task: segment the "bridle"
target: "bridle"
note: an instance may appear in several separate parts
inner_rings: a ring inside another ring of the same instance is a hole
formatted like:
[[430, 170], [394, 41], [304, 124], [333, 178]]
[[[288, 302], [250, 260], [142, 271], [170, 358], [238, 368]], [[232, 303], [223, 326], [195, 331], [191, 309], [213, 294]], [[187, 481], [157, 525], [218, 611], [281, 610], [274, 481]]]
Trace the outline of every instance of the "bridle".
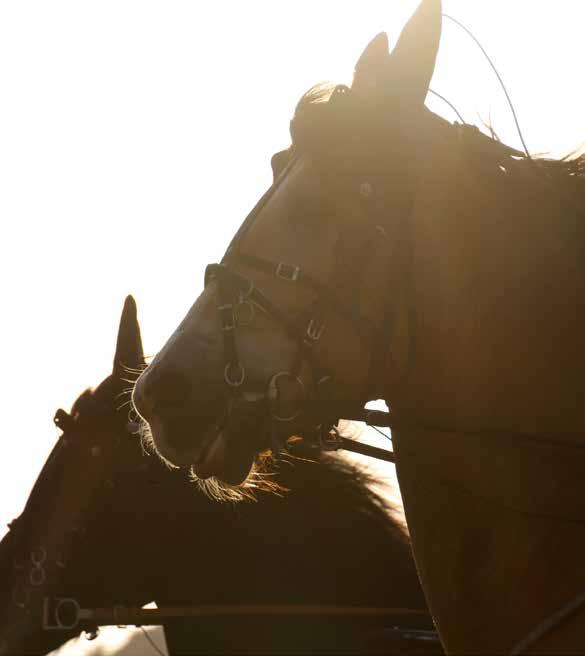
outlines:
[[[288, 437], [287, 425], [302, 417], [310, 432], [302, 436], [315, 446], [329, 450], [343, 448], [351, 450], [354, 443], [332, 432], [342, 418], [360, 420], [384, 426], [388, 426], [388, 413], [373, 413], [347, 399], [335, 398], [332, 394], [333, 375], [320, 361], [316, 351], [326, 332], [325, 314], [330, 312], [350, 326], [360, 341], [365, 344], [370, 354], [370, 367], [364, 386], [371, 389], [374, 377], [373, 362], [376, 350], [384, 347], [392, 328], [394, 313], [390, 312], [381, 329], [376, 330], [373, 321], [362, 314], [335, 290], [345, 273], [336, 270], [328, 284], [318, 280], [295, 264], [272, 261], [244, 251], [241, 242], [265, 205], [280, 187], [299, 158], [293, 155], [286, 167], [247, 217], [234, 238], [220, 264], [208, 265], [205, 275], [205, 286], [215, 282], [215, 296], [223, 344], [224, 363], [223, 376], [232, 401], [230, 408], [238, 407], [240, 413], [255, 412], [261, 404], [270, 421], [271, 443], [273, 453], [277, 458]], [[297, 346], [297, 357], [290, 370], [275, 372], [264, 389], [248, 385], [246, 371], [239, 354], [236, 336], [239, 327], [251, 325], [258, 308], [279, 325]], [[239, 272], [241, 268], [271, 277], [284, 286], [306, 290], [315, 297], [301, 319], [293, 319], [250, 278]], [[370, 232], [365, 248], [354, 258], [359, 270], [351, 269], [351, 275], [363, 281], [367, 260], [387, 239], [385, 230], [375, 219], [365, 222], [364, 229]], [[286, 381], [296, 386], [298, 406], [283, 414], [279, 383]], [[346, 86], [338, 85], [326, 104], [336, 107], [351, 93]], [[370, 182], [363, 182], [359, 190], [361, 199], [366, 200], [375, 192]], [[369, 455], [393, 461], [391, 452], [374, 448]], [[303, 381], [303, 373], [308, 369], [314, 392], [310, 398], [308, 387]], [[376, 281], [385, 287], [387, 281]]]
[[[301, 271], [299, 267], [280, 262], [276, 263], [250, 255], [239, 254], [220, 264], [208, 265], [206, 272], [206, 285], [215, 280], [217, 292], [217, 309], [219, 314], [224, 353], [224, 380], [232, 397], [245, 406], [261, 403], [265, 405], [272, 424], [272, 446], [278, 453], [284, 445], [283, 438], [288, 437], [281, 428], [294, 421], [304, 412], [316, 430], [311, 439], [315, 439], [324, 447], [332, 426], [336, 425], [341, 417], [347, 418], [343, 410], [348, 404], [326, 397], [332, 382], [332, 376], [315, 355], [315, 346], [323, 336], [326, 326], [319, 314], [319, 308], [326, 307], [333, 309], [346, 320], [353, 324], [358, 334], [364, 339], [369, 326], [366, 319], [353, 313], [337, 298], [332, 290]], [[298, 354], [290, 371], [278, 371], [271, 378], [265, 390], [246, 389], [246, 370], [239, 357], [236, 339], [236, 329], [242, 325], [249, 325], [254, 316], [255, 307], [259, 308], [271, 317], [297, 345]], [[303, 328], [294, 321], [248, 278], [231, 268], [237, 262], [269, 274], [287, 283], [305, 287], [317, 293], [317, 299], [313, 304], [313, 311]], [[298, 397], [299, 405], [286, 415], [281, 412], [279, 384], [284, 379], [295, 384], [299, 393]], [[310, 400], [302, 375], [305, 365], [311, 370], [311, 380], [315, 382], [315, 398]]]

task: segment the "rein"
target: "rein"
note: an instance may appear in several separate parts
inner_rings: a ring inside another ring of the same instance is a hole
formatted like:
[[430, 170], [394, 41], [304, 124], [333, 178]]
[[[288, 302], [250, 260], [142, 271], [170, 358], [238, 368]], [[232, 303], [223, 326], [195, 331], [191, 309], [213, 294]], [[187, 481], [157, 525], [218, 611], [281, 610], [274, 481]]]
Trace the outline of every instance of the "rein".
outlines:
[[[116, 626], [122, 629], [129, 625], [139, 627], [161, 625], [173, 620], [191, 618], [241, 618], [245, 617], [272, 618], [337, 618], [345, 620], [373, 619], [392, 620], [409, 617], [418, 618], [432, 622], [432, 618], [426, 609], [330, 605], [297, 605], [293, 604], [172, 606], [153, 609], [148, 608], [117, 606], [105, 608], [82, 608], [74, 598], [45, 598], [42, 610], [42, 625], [45, 630], [83, 630], [87, 639], [91, 640], [97, 637], [100, 626]], [[402, 628], [393, 626], [384, 630], [384, 637], [397, 644], [402, 654], [401, 644], [416, 648], [417, 653], [424, 653], [425, 646], [434, 653], [441, 644], [436, 631], [416, 628]]]
[[49, 630], [70, 630], [80, 626], [92, 625], [97, 626], [158, 625], [173, 619], [201, 617], [248, 617], [252, 616], [307, 617], [378, 617], [385, 618], [408, 617], [418, 617], [432, 620], [427, 609], [332, 605], [274, 604], [259, 604], [171, 606], [156, 608], [148, 608], [119, 606], [100, 608], [82, 608], [74, 598], [45, 598], [42, 613], [43, 628]]

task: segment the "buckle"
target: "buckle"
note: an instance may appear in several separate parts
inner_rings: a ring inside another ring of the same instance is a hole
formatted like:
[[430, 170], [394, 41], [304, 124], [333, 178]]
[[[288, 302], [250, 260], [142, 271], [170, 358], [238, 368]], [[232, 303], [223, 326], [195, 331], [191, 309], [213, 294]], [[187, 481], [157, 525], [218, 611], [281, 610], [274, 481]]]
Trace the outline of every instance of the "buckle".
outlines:
[[235, 321], [233, 309], [233, 304], [223, 304], [225, 305], [218, 306], [218, 310], [220, 318], [221, 326], [221, 331], [228, 332], [235, 329]]
[[300, 274], [300, 267], [292, 265], [282, 262], [277, 265], [275, 275], [279, 278], [289, 281], [296, 281]]

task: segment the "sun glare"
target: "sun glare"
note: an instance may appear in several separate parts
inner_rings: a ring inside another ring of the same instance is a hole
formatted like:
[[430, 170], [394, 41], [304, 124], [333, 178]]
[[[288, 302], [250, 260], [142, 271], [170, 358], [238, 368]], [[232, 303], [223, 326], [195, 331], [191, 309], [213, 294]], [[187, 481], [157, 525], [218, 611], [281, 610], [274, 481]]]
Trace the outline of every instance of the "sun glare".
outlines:
[[[3, 374], [0, 391], [4, 400], [1, 517], [4, 524], [19, 513], [56, 436], [50, 420], [58, 406], [69, 408], [79, 392], [109, 374], [118, 319], [125, 295], [132, 292], [137, 300], [146, 351], [155, 354], [202, 289], [204, 265], [219, 260], [232, 234], [271, 181], [270, 155], [289, 144], [288, 124], [297, 99], [318, 81], [350, 82], [355, 61], [369, 40], [379, 31], [388, 31], [392, 43], [417, 3], [413, 0], [305, 1], [289, 4], [259, 1], [203, 3], [105, 0], [98, 3], [56, 1], [0, 3], [0, 181], [0, 212], [4, 232], [1, 249]], [[562, 155], [584, 144], [582, 46], [585, 4], [571, 0], [535, 3], [531, 0], [444, 0], [444, 10], [467, 25], [487, 49], [509, 90], [530, 150]], [[491, 124], [502, 140], [518, 148], [520, 144], [505, 97], [482, 53], [464, 32], [449, 22], [444, 27], [442, 44], [432, 88], [448, 98], [469, 123]], [[428, 106], [450, 120], [457, 120], [450, 107], [431, 97]]]

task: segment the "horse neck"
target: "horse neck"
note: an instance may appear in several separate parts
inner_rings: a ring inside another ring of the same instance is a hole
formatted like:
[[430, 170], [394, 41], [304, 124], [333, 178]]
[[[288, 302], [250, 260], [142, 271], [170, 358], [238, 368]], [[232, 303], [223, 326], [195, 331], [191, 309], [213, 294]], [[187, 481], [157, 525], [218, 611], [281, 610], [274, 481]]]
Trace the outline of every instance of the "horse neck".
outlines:
[[572, 435], [585, 434], [578, 382], [585, 363], [585, 349], [579, 349], [585, 324], [585, 310], [582, 293], [585, 273], [580, 246], [568, 233], [568, 222], [558, 193], [537, 167], [498, 153], [496, 148], [478, 154], [452, 130], [430, 129], [427, 155], [421, 162], [421, 174], [411, 220], [411, 305], [414, 314], [408, 330], [416, 341], [416, 356], [408, 381], [400, 391], [393, 390], [395, 407], [407, 416], [415, 413], [421, 423], [447, 424], [460, 430], [482, 428], [512, 432]]

